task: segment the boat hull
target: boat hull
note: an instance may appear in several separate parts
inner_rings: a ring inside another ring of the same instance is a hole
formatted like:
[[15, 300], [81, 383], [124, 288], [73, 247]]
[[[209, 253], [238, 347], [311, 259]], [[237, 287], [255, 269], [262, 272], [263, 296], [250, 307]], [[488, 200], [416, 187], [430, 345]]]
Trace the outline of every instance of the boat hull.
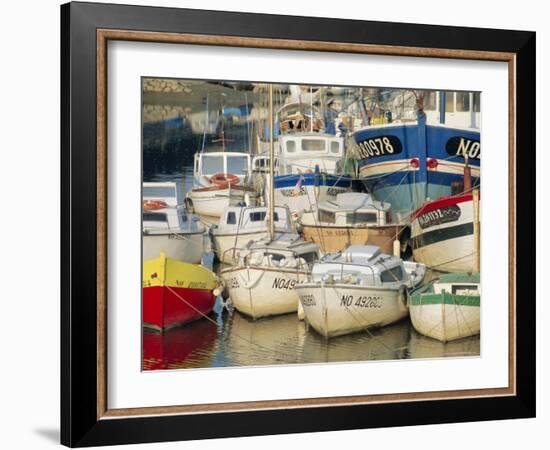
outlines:
[[179, 260], [185, 262], [196, 264], [200, 263], [204, 252], [204, 233], [201, 231], [194, 233], [181, 233], [159, 234], [147, 234], [143, 236], [143, 247], [142, 260], [147, 260], [157, 258], [163, 251], [168, 258]]
[[369, 328], [378, 328], [398, 321], [407, 316], [408, 312], [402, 290], [381, 289], [372, 287], [364, 288], [342, 284], [329, 285], [317, 283], [302, 283], [296, 287], [302, 307], [303, 307], [306, 321], [315, 331], [327, 338], [364, 331]]
[[452, 183], [462, 183], [464, 175], [465, 155], [467, 155], [472, 177], [473, 185], [477, 184], [480, 176], [480, 167], [481, 147], [479, 129], [463, 129], [440, 125], [427, 125], [425, 116], [420, 116], [417, 123], [370, 126], [356, 132], [352, 136], [358, 156], [359, 175], [377, 200], [391, 202], [393, 211], [404, 217], [418, 207], [428, 198], [437, 198], [450, 195]]
[[330, 253], [342, 251], [350, 245], [364, 245], [369, 244], [379, 246], [383, 253], [393, 254], [393, 242], [399, 233], [399, 226], [353, 227], [344, 227], [325, 225], [306, 225], [302, 224], [301, 229], [304, 239], [318, 244], [324, 253]]
[[479, 334], [480, 330], [480, 296], [463, 296], [443, 293], [441, 294], [429, 294], [413, 295], [409, 304], [409, 309], [412, 323], [416, 331], [431, 338], [444, 342], [460, 339]]
[[245, 200], [245, 188], [234, 187], [221, 189], [215, 188], [200, 188], [192, 189], [187, 195], [187, 200], [195, 214], [202, 216], [206, 216], [218, 220], [225, 209], [229, 206], [235, 205]]
[[214, 274], [201, 266], [191, 264], [167, 258], [162, 252], [159, 258], [143, 261], [142, 321], [145, 326], [162, 331], [202, 318], [212, 311], [215, 301], [214, 289], [218, 285]]
[[279, 269], [260, 267], [238, 267], [230, 269], [223, 270], [221, 274], [229, 293], [230, 298], [235, 308], [240, 312], [254, 319], [263, 317], [296, 312], [298, 307], [298, 295], [294, 287], [298, 282], [306, 280], [308, 275], [305, 271], [299, 271], [295, 269]]
[[427, 203], [415, 213], [415, 217], [411, 225], [411, 239], [413, 254], [415, 260], [437, 270], [447, 272], [471, 272], [476, 271], [476, 253], [474, 236], [473, 213], [473, 203], [471, 193], [462, 196], [445, 198]]

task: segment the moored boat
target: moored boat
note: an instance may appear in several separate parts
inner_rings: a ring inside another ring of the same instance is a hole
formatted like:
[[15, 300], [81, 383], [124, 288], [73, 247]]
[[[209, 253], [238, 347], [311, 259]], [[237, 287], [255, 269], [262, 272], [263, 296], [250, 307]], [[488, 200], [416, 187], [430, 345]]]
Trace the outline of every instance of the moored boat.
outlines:
[[424, 335], [443, 342], [451, 341], [479, 334], [480, 330], [480, 290], [479, 286], [480, 278], [479, 273], [448, 273], [412, 292], [409, 299], [409, 308], [412, 324], [417, 331]]
[[298, 282], [306, 280], [310, 272], [312, 263], [319, 258], [319, 247], [315, 244], [301, 240], [300, 238], [283, 235], [276, 239], [265, 239], [251, 243], [237, 252], [239, 259], [237, 264], [233, 267], [223, 269], [220, 274], [228, 291], [233, 306], [240, 312], [254, 319], [275, 315], [296, 312], [298, 308], [298, 295], [294, 288]]
[[304, 311], [306, 323], [323, 336], [327, 338], [384, 326], [398, 321], [407, 316], [408, 310], [406, 305], [407, 291], [422, 281], [426, 269], [423, 264], [403, 261], [399, 258], [381, 253], [377, 246], [362, 246], [356, 245], [348, 247], [344, 252], [326, 255], [318, 263], [314, 264], [310, 280], [295, 285]]
[[[216, 255], [221, 262], [228, 264], [233, 264], [237, 262], [237, 254], [238, 249], [242, 248], [251, 241], [255, 241], [265, 238], [269, 235], [268, 212], [268, 208], [264, 206], [258, 207], [230, 206], [224, 210], [217, 225], [213, 225], [210, 229], [210, 233]], [[285, 234], [298, 237], [288, 209], [281, 207], [275, 207], [273, 215], [274, 229], [274, 237], [277, 238]]]
[[344, 157], [344, 138], [326, 132], [323, 120], [317, 110], [310, 105], [297, 102], [288, 104], [282, 107], [278, 113], [281, 133], [278, 138], [277, 173], [274, 179], [274, 200], [276, 206], [287, 206], [293, 214], [297, 214], [304, 210], [310, 209], [319, 201], [335, 199], [337, 194], [349, 191], [352, 185], [352, 178], [341, 174]]
[[200, 263], [204, 250], [204, 238], [205, 228], [199, 221], [197, 216], [187, 213], [183, 205], [178, 205], [176, 182], [143, 182], [143, 203], [142, 221], [143, 233], [143, 249], [142, 260], [147, 260], [158, 257], [164, 251], [167, 257], [190, 263]]
[[198, 152], [194, 158], [194, 187], [187, 193], [186, 200], [189, 209], [202, 216], [206, 216], [207, 222], [216, 222], [226, 207], [244, 202], [253, 196], [253, 192], [247, 185], [250, 175], [251, 158], [249, 154], [237, 152]]
[[303, 212], [299, 219], [300, 228], [304, 239], [319, 244], [323, 253], [340, 252], [350, 245], [362, 245], [369, 244], [378, 246], [383, 253], [393, 253], [393, 242], [399, 238], [400, 228], [397, 224], [392, 224], [391, 211], [391, 204], [375, 201], [370, 194], [362, 193], [343, 193], [337, 195], [336, 200], [320, 202], [315, 209]]
[[413, 213], [411, 225], [411, 241], [414, 259], [425, 264], [429, 267], [439, 271], [452, 272], [470, 272], [479, 270], [478, 264], [479, 258], [475, 232], [475, 218], [474, 193], [470, 192], [453, 196], [443, 197], [426, 203]]
[[142, 277], [143, 282], [142, 305], [142, 321], [145, 326], [161, 331], [199, 319], [210, 313], [214, 305], [217, 292], [218, 281], [214, 273], [201, 266], [168, 258], [163, 251], [158, 258], [144, 261]]
[[360, 177], [377, 199], [390, 202], [397, 213], [404, 218], [429, 198], [434, 199], [452, 194], [452, 187], [462, 182], [464, 174], [464, 166], [468, 163], [471, 169], [472, 184], [479, 184], [481, 149], [479, 129], [454, 127], [443, 124], [427, 124], [426, 115], [420, 110], [416, 122], [408, 123], [394, 123], [367, 126], [353, 133], [351, 137], [357, 157]]

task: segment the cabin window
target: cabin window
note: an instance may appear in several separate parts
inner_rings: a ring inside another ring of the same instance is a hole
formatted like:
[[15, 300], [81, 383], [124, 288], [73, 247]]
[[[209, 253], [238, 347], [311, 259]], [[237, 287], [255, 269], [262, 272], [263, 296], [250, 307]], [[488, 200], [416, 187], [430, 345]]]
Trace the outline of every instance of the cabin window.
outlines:
[[319, 210], [318, 217], [319, 215], [319, 221], [322, 222], [334, 224], [336, 222], [335, 213], [333, 212], [323, 210]]
[[146, 198], [176, 198], [176, 190], [172, 187], [162, 187], [157, 186], [153, 187], [143, 187], [143, 197]]
[[377, 216], [378, 216], [376, 212], [369, 212], [367, 213], [350, 213], [346, 214], [346, 218], [347, 224], [351, 224], [372, 223], [377, 223]]
[[242, 175], [246, 175], [248, 171], [248, 164], [247, 157], [227, 157], [227, 168], [226, 172], [231, 174]]
[[223, 156], [202, 156], [202, 174], [209, 174], [224, 173], [224, 167]]
[[164, 213], [148, 212], [144, 212], [143, 215], [143, 222], [162, 222], [166, 223], [167, 221], [167, 215]]
[[481, 93], [477, 92], [473, 94], [473, 106], [474, 112], [480, 112], [480, 94]]
[[315, 252], [308, 252], [310, 253], [305, 253], [298, 256], [302, 258], [308, 263], [312, 263], [318, 260], [318, 254]]
[[428, 91], [424, 93], [424, 110], [429, 111], [435, 111], [436, 109], [436, 103], [437, 93], [434, 91]]
[[325, 141], [324, 140], [314, 139], [302, 139], [302, 150], [305, 151], [325, 151], [326, 149]]
[[470, 110], [470, 94], [467, 92], [457, 92], [456, 95], [456, 111], [459, 112], [466, 112]]
[[401, 266], [397, 266], [395, 267], [381, 272], [380, 277], [382, 282], [385, 283], [400, 281], [404, 278], [404, 275], [403, 270]]
[[257, 160], [256, 161], [256, 165], [258, 169], [264, 169], [268, 167], [269, 167], [269, 160], [267, 159], [262, 158]]
[[338, 154], [340, 151], [340, 143], [337, 141], [332, 141], [331, 144], [330, 149], [331, 153], [333, 153]]
[[[280, 261], [285, 258], [285, 255], [273, 253], [271, 253], [271, 259], [274, 261]], [[265, 253], [266, 256], [270, 254], [266, 253]]]
[[236, 216], [235, 212], [228, 212], [227, 217], [227, 224], [232, 225], [236, 224]]
[[296, 148], [296, 146], [295, 141], [290, 140], [292, 141], [287, 141], [286, 146], [287, 153], [294, 153]]
[[454, 92], [446, 92], [445, 101], [445, 112], [451, 112], [451, 113], [455, 111], [454, 104]]
[[[249, 214], [249, 218], [251, 222], [253, 222], [264, 221], [266, 217], [267, 213], [266, 211], [261, 211], [257, 212], [252, 212]], [[279, 220], [278, 215], [276, 212], [274, 212], [273, 219], [275, 222]]]

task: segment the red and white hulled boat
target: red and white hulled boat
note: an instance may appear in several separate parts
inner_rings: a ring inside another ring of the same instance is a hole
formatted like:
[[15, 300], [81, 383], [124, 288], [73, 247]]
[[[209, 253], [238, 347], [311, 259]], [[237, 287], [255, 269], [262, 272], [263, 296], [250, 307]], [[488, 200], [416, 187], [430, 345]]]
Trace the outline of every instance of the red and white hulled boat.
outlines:
[[411, 237], [414, 259], [434, 269], [446, 272], [472, 272], [480, 269], [476, 265], [478, 258], [475, 232], [475, 221], [474, 200], [472, 192], [440, 198], [439, 199], [427, 202], [413, 213], [411, 227]]

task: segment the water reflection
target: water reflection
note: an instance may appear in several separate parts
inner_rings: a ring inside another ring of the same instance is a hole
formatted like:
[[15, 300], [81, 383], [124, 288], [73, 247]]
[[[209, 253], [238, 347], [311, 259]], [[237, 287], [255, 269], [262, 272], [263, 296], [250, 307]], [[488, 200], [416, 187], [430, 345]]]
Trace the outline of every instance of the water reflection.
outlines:
[[431, 358], [480, 356], [480, 336], [474, 336], [465, 338], [458, 340], [445, 343], [439, 341], [422, 335], [418, 333], [411, 327], [411, 336], [408, 345], [407, 358]]
[[151, 370], [199, 367], [210, 367], [216, 343], [217, 326], [204, 318], [182, 327], [169, 330], [162, 334], [154, 331], [150, 331], [144, 328], [142, 338], [143, 351], [142, 356], [142, 364], [143, 370]]
[[416, 333], [408, 320], [375, 330], [335, 338], [328, 340], [310, 330], [293, 314], [261, 319], [254, 321], [236, 311], [229, 313], [218, 302], [210, 319], [203, 319], [163, 334], [143, 330], [143, 370], [271, 365], [402, 359], [477, 356], [480, 351], [480, 337], [472, 337], [444, 344]]

